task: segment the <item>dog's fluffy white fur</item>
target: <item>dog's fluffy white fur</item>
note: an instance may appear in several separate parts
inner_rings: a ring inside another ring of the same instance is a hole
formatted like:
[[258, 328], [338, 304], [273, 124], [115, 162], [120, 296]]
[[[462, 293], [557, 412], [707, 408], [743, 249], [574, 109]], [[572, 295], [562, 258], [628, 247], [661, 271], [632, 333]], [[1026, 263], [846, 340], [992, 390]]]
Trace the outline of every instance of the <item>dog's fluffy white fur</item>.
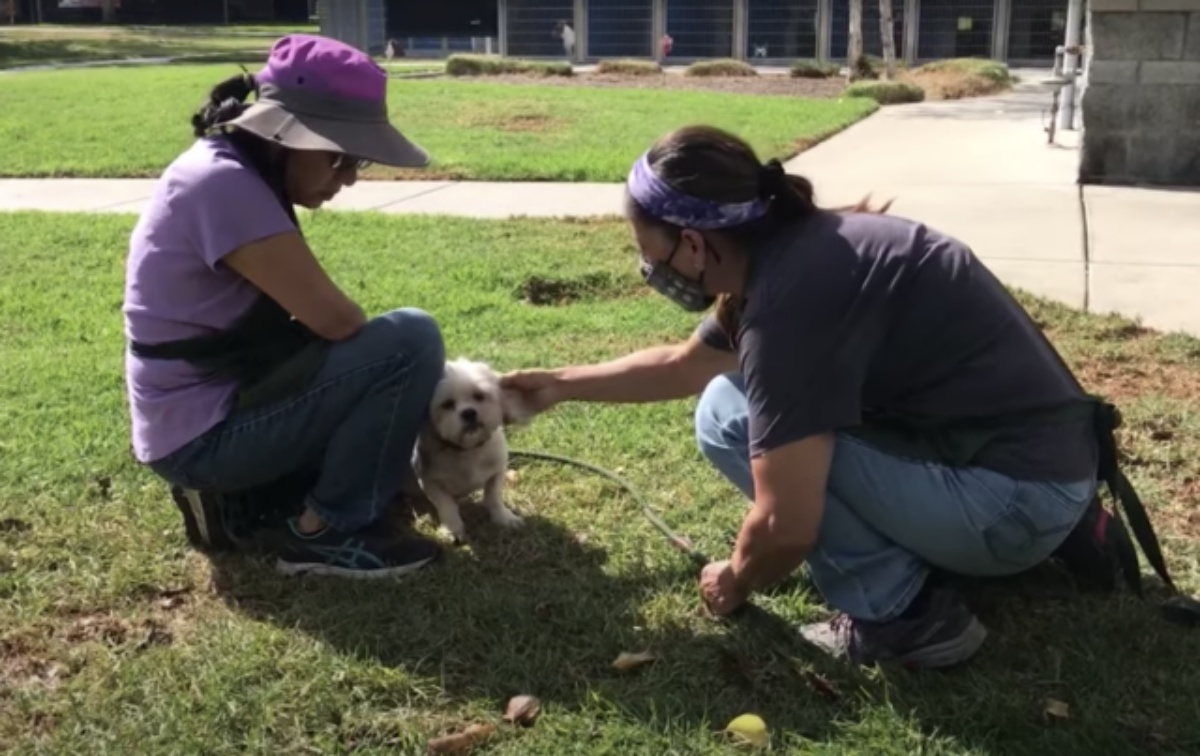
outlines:
[[434, 392], [428, 422], [420, 435], [414, 452], [413, 467], [423, 492], [436, 510], [443, 532], [458, 541], [465, 540], [465, 529], [458, 506], [472, 495], [482, 490], [482, 503], [494, 523], [507, 528], [520, 527], [523, 519], [507, 507], [504, 501], [508, 454], [504, 425], [525, 421], [527, 417], [517, 396], [501, 389], [499, 377], [487, 364], [462, 358], [446, 363], [444, 375]]

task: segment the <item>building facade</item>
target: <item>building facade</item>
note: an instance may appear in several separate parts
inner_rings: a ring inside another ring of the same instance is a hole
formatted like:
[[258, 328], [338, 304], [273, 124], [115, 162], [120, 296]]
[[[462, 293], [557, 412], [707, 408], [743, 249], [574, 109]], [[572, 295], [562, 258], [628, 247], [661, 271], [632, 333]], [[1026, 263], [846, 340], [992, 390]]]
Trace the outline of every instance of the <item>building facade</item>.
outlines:
[[1080, 181], [1087, 184], [1148, 185], [1200, 187], [1200, 0], [1141, 0], [1091, 0], [1087, 41], [1087, 79], [1082, 98], [1083, 131]]
[[[736, 58], [762, 62], [781, 62], [802, 59], [844, 62], [848, 45], [849, 0], [445, 0], [425, 15], [403, 11], [401, 0], [322, 0], [322, 24], [326, 32], [377, 52], [390, 38], [398, 39], [409, 54], [435, 56], [460, 51], [488, 49], [511, 57], [564, 59], [582, 63], [609, 58], [642, 58], [685, 62], [708, 58]], [[891, 0], [895, 49], [905, 61], [916, 62], [955, 57], [989, 57], [1020, 65], [1044, 65], [1053, 61], [1055, 49], [1064, 39], [1068, 0]], [[882, 55], [880, 0], [863, 0], [864, 51], [873, 57]], [[338, 29], [355, 30], [342, 17], [374, 17], [380, 25], [342, 37]], [[575, 44], [567, 50], [560, 29], [564, 23], [571, 27]], [[663, 36], [670, 36], [669, 54], [664, 55]]]

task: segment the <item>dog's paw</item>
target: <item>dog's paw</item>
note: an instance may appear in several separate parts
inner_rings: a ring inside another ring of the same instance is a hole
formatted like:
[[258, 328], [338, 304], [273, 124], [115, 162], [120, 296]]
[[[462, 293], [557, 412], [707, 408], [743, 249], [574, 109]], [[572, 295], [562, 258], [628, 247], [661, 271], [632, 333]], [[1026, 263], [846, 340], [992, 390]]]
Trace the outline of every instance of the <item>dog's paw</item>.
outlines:
[[495, 524], [505, 528], [517, 528], [524, 525], [524, 519], [520, 516], [505, 507], [499, 507], [491, 510], [491, 519]]
[[451, 518], [443, 518], [440, 526], [437, 531], [443, 539], [456, 544], [461, 544], [465, 542], [466, 538], [466, 530], [464, 524], [458, 516]]
[[466, 536], [465, 531], [455, 531], [443, 525], [438, 528], [437, 532], [440, 539], [451, 545], [460, 546], [466, 544]]

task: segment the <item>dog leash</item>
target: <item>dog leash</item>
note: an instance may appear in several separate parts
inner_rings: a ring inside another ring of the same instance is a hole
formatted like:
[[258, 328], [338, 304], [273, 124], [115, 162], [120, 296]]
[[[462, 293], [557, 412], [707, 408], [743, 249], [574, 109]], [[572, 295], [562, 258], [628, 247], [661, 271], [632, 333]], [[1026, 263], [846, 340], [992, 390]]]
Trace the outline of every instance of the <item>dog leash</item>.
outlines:
[[[690, 539], [676, 532], [654, 511], [649, 502], [635, 486], [614, 472], [584, 461], [552, 453], [524, 450], [509, 450], [510, 459], [522, 459], [555, 463], [588, 471], [608, 480], [622, 490], [637, 503], [646, 519], [665, 536], [670, 544], [687, 556], [693, 565], [697, 576], [712, 560], [693, 545]], [[791, 658], [794, 654], [787, 653], [779, 643], [794, 647], [799, 641], [799, 637], [794, 630], [785, 620], [750, 601], [746, 601], [729, 615], [730, 618], [751, 622], [759, 628], [776, 636], [775, 653]]]
[[[712, 560], [693, 545], [689, 539], [673, 530], [654, 510], [648, 501], [637, 488], [616, 473], [588, 462], [557, 454], [526, 450], [510, 450], [509, 458], [551, 462], [584, 470], [605, 478], [622, 490], [638, 504], [647, 520], [667, 538], [668, 542], [687, 556], [694, 566], [697, 574]], [[1175, 624], [1196, 627], [1200, 622], [1200, 601], [1178, 593], [1159, 607], [1160, 616]], [[730, 617], [751, 617], [756, 624], [767, 626], [782, 638], [785, 633], [790, 643], [795, 643], [795, 634], [784, 620], [747, 600], [741, 607], [731, 613]]]

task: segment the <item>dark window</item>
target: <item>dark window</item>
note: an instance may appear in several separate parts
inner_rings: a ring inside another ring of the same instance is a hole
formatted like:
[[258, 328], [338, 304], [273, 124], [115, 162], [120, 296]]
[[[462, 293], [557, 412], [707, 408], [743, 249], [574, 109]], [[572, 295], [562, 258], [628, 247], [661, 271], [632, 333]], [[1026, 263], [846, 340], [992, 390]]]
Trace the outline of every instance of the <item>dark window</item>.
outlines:
[[620, 57], [654, 57], [652, 5], [652, 0], [589, 0], [587, 4], [588, 11], [587, 40], [587, 53], [589, 57], [611, 58]]
[[747, 17], [747, 57], [752, 58], [816, 58], [818, 30], [817, 25], [818, 0], [748, 0]]
[[726, 58], [732, 56], [733, 44], [733, 0], [666, 0], [666, 32], [673, 39], [672, 57], [683, 58]]
[[1010, 15], [1011, 19], [1008, 38], [1008, 58], [1016, 60], [1053, 60], [1056, 47], [1064, 43], [1068, 0], [1013, 0]]
[[967, 57], [991, 57], [995, 9], [994, 0], [922, 0], [919, 21], [918, 58], [928, 60]]
[[387, 20], [388, 36], [397, 38], [420, 37], [436, 37], [440, 48], [440, 37], [458, 37], [462, 38], [498, 36], [498, 0], [454, 0], [450, 2], [414, 2], [410, 0], [387, 0]]
[[514, 56], [549, 57], [566, 58], [562, 37], [558, 31], [559, 22], [563, 22], [574, 25], [574, 0], [509, 0], [506, 7], [506, 15], [508, 54]]

